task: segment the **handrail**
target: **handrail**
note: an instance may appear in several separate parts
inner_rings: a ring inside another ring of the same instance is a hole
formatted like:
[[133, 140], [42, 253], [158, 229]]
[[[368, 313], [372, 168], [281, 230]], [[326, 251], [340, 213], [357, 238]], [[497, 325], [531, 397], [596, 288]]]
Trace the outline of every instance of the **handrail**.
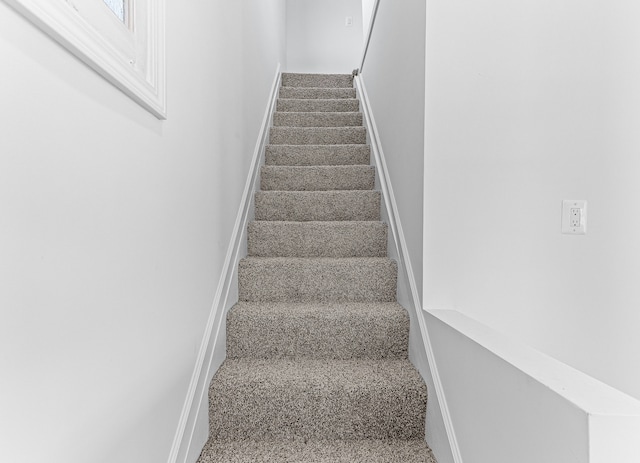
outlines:
[[377, 14], [380, 0], [376, 0], [373, 10], [370, 22], [369, 29], [365, 43], [363, 51], [363, 55], [361, 61], [360, 67], [356, 70], [356, 74], [361, 73], [365, 62], [368, 50], [370, 43], [373, 30], [376, 19]]

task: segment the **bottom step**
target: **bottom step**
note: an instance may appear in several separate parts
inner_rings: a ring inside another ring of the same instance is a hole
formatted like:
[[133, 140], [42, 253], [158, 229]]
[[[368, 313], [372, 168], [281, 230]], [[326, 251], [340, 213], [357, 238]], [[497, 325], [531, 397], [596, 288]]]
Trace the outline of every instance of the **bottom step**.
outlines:
[[376, 440], [354, 441], [298, 441], [280, 440], [260, 441], [246, 440], [224, 441], [209, 440], [201, 454], [198, 463], [344, 463], [370, 463], [374, 462], [397, 463], [437, 463], [426, 443], [422, 440]]
[[366, 359], [346, 360], [312, 359], [297, 359], [226, 359], [213, 378], [209, 392], [210, 437], [221, 440], [240, 439], [269, 440], [285, 439], [334, 440], [410, 440], [423, 438], [427, 401], [427, 388], [419, 373], [407, 359], [378, 360]]

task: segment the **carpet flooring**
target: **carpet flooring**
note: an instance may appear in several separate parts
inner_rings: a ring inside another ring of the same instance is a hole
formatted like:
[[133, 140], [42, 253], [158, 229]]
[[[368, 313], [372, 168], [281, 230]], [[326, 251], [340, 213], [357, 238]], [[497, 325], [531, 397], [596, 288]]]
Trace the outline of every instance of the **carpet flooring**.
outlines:
[[424, 381], [408, 359], [409, 318], [405, 309], [396, 302], [397, 264], [387, 257], [388, 226], [380, 220], [380, 193], [375, 190], [375, 168], [369, 165], [370, 152], [351, 75], [284, 74], [260, 178], [261, 190], [255, 194], [255, 220], [248, 225], [247, 256], [240, 261], [238, 272], [238, 302], [226, 316], [227, 358], [213, 378], [209, 392], [210, 437], [197, 463], [249, 463], [343, 462], [436, 463], [424, 439], [427, 393]]

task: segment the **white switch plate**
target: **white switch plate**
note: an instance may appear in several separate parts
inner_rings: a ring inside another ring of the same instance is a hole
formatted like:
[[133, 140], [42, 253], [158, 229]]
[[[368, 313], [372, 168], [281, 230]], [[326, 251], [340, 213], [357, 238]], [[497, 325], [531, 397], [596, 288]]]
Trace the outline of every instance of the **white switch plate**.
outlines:
[[349, 16], [345, 18], [345, 26], [350, 27], [353, 25], [353, 17]]
[[583, 200], [563, 200], [562, 207], [562, 234], [577, 234], [582, 235], [586, 234], [587, 228], [587, 201]]

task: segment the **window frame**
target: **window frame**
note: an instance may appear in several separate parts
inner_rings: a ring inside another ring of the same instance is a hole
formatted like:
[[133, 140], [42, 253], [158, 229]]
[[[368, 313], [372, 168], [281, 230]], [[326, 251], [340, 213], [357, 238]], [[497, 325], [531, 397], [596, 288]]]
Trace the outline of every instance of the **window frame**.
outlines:
[[[78, 11], [72, 0], [3, 0], [45, 32], [85, 63], [157, 118], [163, 120], [167, 118], [166, 99], [165, 28], [165, 0], [134, 0], [145, 3], [147, 19], [146, 36], [139, 41], [145, 45], [135, 51], [146, 60], [144, 70], [136, 69], [135, 59], [131, 59], [111, 41], [95, 29]], [[132, 34], [141, 33], [133, 28]], [[113, 14], [107, 6], [106, 13]]]

